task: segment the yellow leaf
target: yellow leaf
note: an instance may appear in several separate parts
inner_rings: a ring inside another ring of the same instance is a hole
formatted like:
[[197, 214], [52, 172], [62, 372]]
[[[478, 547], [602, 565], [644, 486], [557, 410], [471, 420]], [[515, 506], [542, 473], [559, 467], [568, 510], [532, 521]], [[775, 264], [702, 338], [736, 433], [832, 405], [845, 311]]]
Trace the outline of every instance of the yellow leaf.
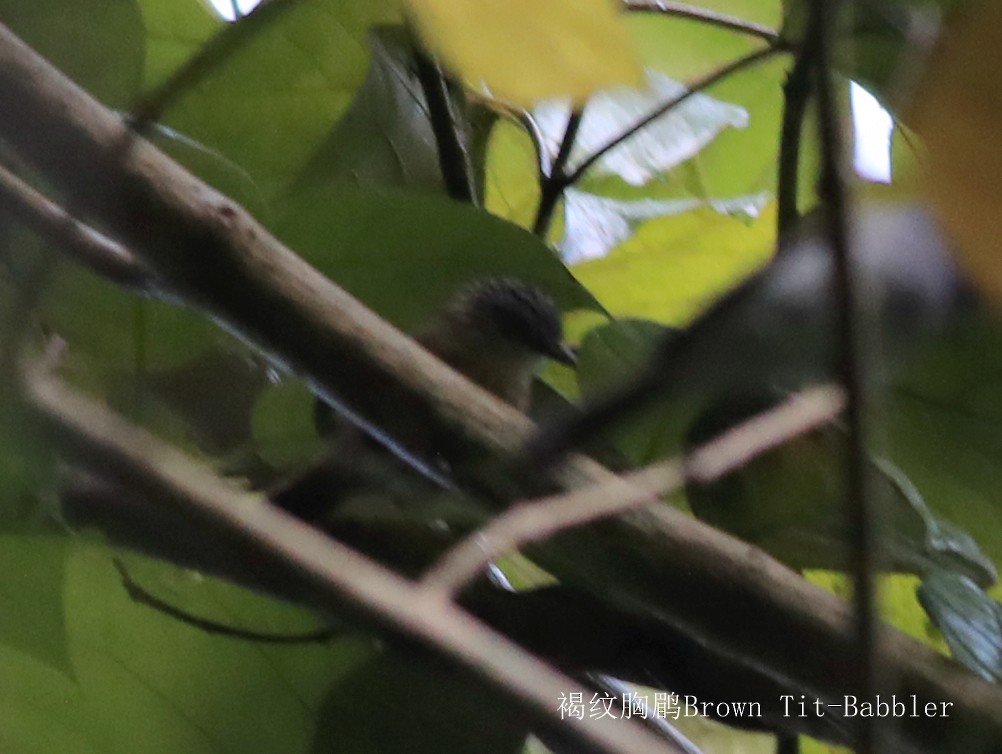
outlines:
[[640, 67], [625, 24], [612, 0], [406, 0], [424, 40], [459, 75], [474, 83], [484, 82], [495, 96], [525, 107], [545, 98], [566, 97], [582, 103], [593, 91], [615, 85], [635, 85], [640, 83]]
[[607, 257], [574, 265], [574, 274], [614, 315], [649, 318], [673, 326], [685, 326], [714, 300], [768, 262], [775, 247], [775, 203], [768, 206], [759, 218], [749, 224], [705, 208], [674, 216], [658, 218], [645, 223], [633, 237], [619, 246]]
[[998, 139], [1002, 129], [1002, 69], [996, 63], [1002, 43], [1002, 8], [994, 4], [983, 4], [970, 14], [957, 18], [947, 30], [940, 42], [916, 95], [912, 120], [926, 147], [925, 161], [927, 191], [937, 213], [949, 233], [958, 244], [961, 261], [978, 285], [997, 302], [1002, 301], [1002, 147]]

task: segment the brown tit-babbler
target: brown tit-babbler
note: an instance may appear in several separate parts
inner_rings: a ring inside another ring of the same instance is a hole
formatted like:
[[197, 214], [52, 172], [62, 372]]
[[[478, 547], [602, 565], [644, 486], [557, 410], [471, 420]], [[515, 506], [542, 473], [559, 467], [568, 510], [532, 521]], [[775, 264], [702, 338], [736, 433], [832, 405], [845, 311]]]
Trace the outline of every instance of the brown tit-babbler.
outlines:
[[[510, 276], [478, 280], [460, 289], [427, 324], [417, 330], [414, 337], [422, 346], [463, 375], [511, 405], [523, 411], [529, 407], [533, 380], [548, 359], [569, 365], [575, 362], [574, 350], [564, 341], [560, 311], [550, 297], [536, 286]], [[332, 470], [329, 458], [339, 458], [337, 465], [358, 467], [354, 460], [374, 452], [358, 433], [337, 420], [331, 407], [317, 401], [317, 429], [331, 437], [332, 449], [328, 459], [274, 491], [271, 498], [281, 507], [303, 516], [310, 505], [309, 499], [321, 494], [329, 498], [333, 487], [344, 487], [344, 469]], [[385, 400], [389, 385], [371, 385], [360, 404], [352, 407], [395, 440], [424, 460], [445, 465], [453, 463], [448, 438], [434, 436], [420, 416], [404, 415], [395, 409], [396, 402]]]
[[561, 315], [550, 297], [534, 286], [513, 278], [491, 278], [471, 284], [460, 291], [430, 324], [416, 333], [416, 340], [449, 365], [503, 400], [522, 410], [528, 409], [532, 381], [547, 358], [570, 366], [575, 363], [575, 353], [563, 339]]

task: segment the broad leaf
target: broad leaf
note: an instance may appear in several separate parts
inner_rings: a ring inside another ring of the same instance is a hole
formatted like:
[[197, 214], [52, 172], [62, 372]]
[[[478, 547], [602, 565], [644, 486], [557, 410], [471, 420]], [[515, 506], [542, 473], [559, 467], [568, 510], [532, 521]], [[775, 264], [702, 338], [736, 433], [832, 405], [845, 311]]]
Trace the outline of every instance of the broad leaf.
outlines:
[[[702, 94], [693, 94], [679, 105], [602, 156], [590, 170], [594, 175], [615, 174], [629, 184], [639, 186], [694, 156], [726, 128], [746, 128], [749, 114], [741, 108]], [[567, 169], [572, 170], [613, 138], [625, 133], [663, 104], [680, 98], [688, 90], [685, 86], [655, 71], [648, 71], [645, 89], [617, 89], [598, 92], [587, 104], [571, 153]], [[566, 102], [549, 101], [537, 105], [532, 112], [551, 157], [555, 157], [571, 110]]]
[[54, 0], [38, 0], [28, 3], [17, 0], [0, 0], [0, 21], [73, 80], [108, 105], [114, 107], [125, 107], [136, 94], [141, 81], [142, 63], [146, 54], [143, 21], [137, 0], [80, 0], [71, 4]]
[[338, 183], [362, 187], [393, 186], [436, 191], [442, 191], [442, 181], [434, 132], [431, 127], [425, 95], [415, 70], [415, 52], [403, 29], [396, 27], [383, 27], [370, 33], [369, 40], [373, 54], [368, 73], [348, 110], [306, 165], [293, 190], [322, 183]]
[[468, 0], [406, 0], [425, 39], [462, 77], [476, 84], [483, 82], [494, 95], [526, 108], [544, 98], [566, 96], [580, 102], [596, 90], [615, 84], [634, 84], [639, 78], [639, 71], [626, 28], [618, 14], [616, 4], [608, 0], [552, 0], [542, 5], [531, 0], [472, 2]]
[[[366, 36], [369, 28], [376, 23], [389, 23], [399, 19], [393, 0], [299, 0], [184, 96], [165, 115], [165, 125], [234, 161], [253, 178], [267, 200], [289, 183], [320, 144], [336, 120], [345, 113], [357, 88], [363, 83], [370, 56]], [[176, 9], [162, 7], [163, 3], [174, 4], [175, 0], [144, 0], [149, 7], [150, 33], [159, 39], [148, 67], [148, 79], [160, 81], [167, 69], [194, 53], [204, 41], [209, 25], [218, 30], [224, 23], [206, 18], [207, 11], [192, 0]], [[187, 50], [188, 56], [179, 55], [179, 48]]]
[[[66, 619], [71, 660], [91, 726], [100, 731], [101, 751], [118, 754], [134, 751], [138, 740], [146, 753], [238, 751], [252, 753], [309, 751], [317, 711], [328, 686], [366, 660], [372, 649], [369, 641], [349, 636], [324, 644], [269, 645], [209, 634], [132, 600], [126, 592], [106, 550], [80, 546], [70, 557], [65, 588]], [[126, 560], [131, 576], [149, 593], [188, 613], [238, 628], [277, 634], [301, 633], [317, 626], [317, 620], [306, 611], [164, 564], [133, 557]], [[75, 713], [70, 709], [51, 718], [57, 723]]]
[[70, 543], [66, 538], [55, 535], [31, 536], [5, 534], [0, 537], [0, 570], [4, 575], [0, 582], [0, 644], [19, 650], [57, 670], [71, 676], [73, 672], [67, 650], [67, 640], [62, 598], [64, 574]]
[[515, 276], [541, 285], [563, 309], [596, 308], [594, 300], [537, 237], [474, 208], [438, 197], [386, 192], [368, 192], [332, 187], [303, 191], [286, 209], [278, 224], [278, 234], [314, 265], [387, 319], [408, 330], [422, 323], [461, 286], [470, 280], [495, 275]]
[[938, 572], [927, 577], [918, 589], [918, 596], [923, 605], [943, 634], [955, 658], [973, 671], [992, 682], [1002, 683], [1002, 604], [988, 596], [970, 580], [949, 572]]

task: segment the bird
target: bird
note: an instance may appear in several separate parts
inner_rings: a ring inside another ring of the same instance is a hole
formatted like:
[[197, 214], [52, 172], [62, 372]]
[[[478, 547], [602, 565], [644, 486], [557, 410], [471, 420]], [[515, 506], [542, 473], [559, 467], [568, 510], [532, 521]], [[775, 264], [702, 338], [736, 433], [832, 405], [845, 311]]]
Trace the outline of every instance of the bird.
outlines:
[[[538, 467], [552, 463], [574, 446], [582, 444], [656, 400], [714, 401], [755, 386], [788, 391], [833, 378], [837, 365], [836, 339], [839, 305], [836, 294], [834, 254], [813, 218], [782, 240], [772, 263], [713, 305], [688, 328], [667, 335], [639, 374], [621, 387], [597, 398], [572, 417], [543, 427], [524, 452], [526, 460]], [[850, 225], [855, 265], [859, 273], [863, 317], [861, 331], [885, 362], [894, 362], [911, 344], [940, 329], [971, 303], [970, 288], [959, 272], [937, 225], [919, 205], [878, 205], [864, 206], [852, 214]]]
[[[458, 372], [514, 407], [525, 412], [530, 405], [533, 381], [549, 359], [571, 367], [576, 363], [575, 351], [564, 339], [561, 313], [551, 297], [538, 286], [514, 277], [492, 277], [473, 281], [460, 288], [429, 321], [414, 331], [414, 340]], [[367, 440], [358, 430], [339, 419], [335, 410], [319, 399], [315, 405], [315, 421], [319, 432], [329, 439], [320, 459], [272, 488], [268, 496], [277, 506], [308, 520], [322, 514], [333, 500], [373, 485], [375, 476], [387, 478], [386, 470], [392, 462], [386, 453]], [[406, 415], [396, 409], [395, 402], [385, 400], [385, 391], [394, 389], [388, 385], [373, 385], [365, 392], [361, 404], [352, 407], [412, 453], [438, 467], [448, 468], [457, 462], [458, 449], [444, 436], [435, 433], [419, 415]]]
[[534, 285], [511, 277], [499, 277], [476, 281], [460, 290], [431, 322], [417, 331], [415, 339], [429, 351], [479, 385], [520, 410], [526, 410], [529, 406], [532, 382], [547, 358], [572, 367], [576, 360], [574, 349], [564, 341], [560, 312], [550, 296]]

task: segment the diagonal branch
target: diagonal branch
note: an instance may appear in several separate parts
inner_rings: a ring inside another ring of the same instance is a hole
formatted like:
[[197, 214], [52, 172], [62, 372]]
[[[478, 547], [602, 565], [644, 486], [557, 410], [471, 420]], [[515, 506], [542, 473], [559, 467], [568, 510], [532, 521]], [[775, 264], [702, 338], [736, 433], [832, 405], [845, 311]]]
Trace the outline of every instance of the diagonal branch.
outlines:
[[675, 493], [689, 481], [713, 481], [782, 443], [835, 418], [843, 409], [843, 400], [839, 390], [820, 388], [797, 395], [774, 408], [749, 420], [683, 458], [671, 459], [599, 484], [563, 494], [518, 504], [463, 540], [443, 555], [422, 578], [422, 583], [430, 592], [454, 596], [481, 574], [490, 562], [531, 542], [540, 542], [569, 528], [626, 512], [636, 507], [660, 504], [662, 495]]
[[806, 46], [797, 51], [794, 64], [788, 73], [783, 89], [784, 99], [777, 181], [778, 227], [778, 237], [782, 237], [794, 227], [799, 218], [798, 197], [800, 177], [801, 143], [805, 116], [813, 89], [811, 74], [815, 54], [813, 48]]
[[150, 292], [155, 286], [152, 276], [134, 256], [124, 247], [73, 217], [64, 209], [37, 191], [0, 164], [0, 205], [36, 232], [52, 241], [82, 264], [118, 285], [144, 293]]
[[751, 52], [711, 72], [691, 85], [684, 93], [661, 105], [617, 136], [608, 141], [580, 164], [567, 177], [565, 182], [569, 185], [577, 182], [586, 171], [605, 154], [615, 148], [651, 123], [680, 105], [691, 97], [733, 74], [770, 58], [786, 50], [782, 45], [771, 45]]
[[565, 172], [583, 117], [583, 106], [571, 111], [555, 158], [548, 174], [541, 176], [541, 194], [532, 233], [544, 239], [550, 226], [555, 208], [568, 183]]
[[414, 34], [414, 55], [417, 76], [423, 91], [428, 107], [428, 118], [435, 138], [440, 170], [448, 195], [457, 201], [477, 205], [481, 203], [474, 185], [473, 170], [465, 145], [445, 73], [439, 63], [420, 44]]
[[328, 614], [345, 614], [378, 631], [412, 640], [477, 675], [502, 691], [515, 706], [548, 729], [558, 728], [584, 748], [613, 754], [678, 752], [641, 726], [621, 720], [603, 720], [592, 717], [562, 721], [556, 701], [561, 694], [587, 691], [569, 678], [560, 675], [459, 608], [422, 597], [415, 586], [353, 550], [216, 476], [212, 471], [97, 404], [81, 396], [36, 368], [24, 378], [27, 417], [71, 458], [100, 466], [161, 503], [160, 510], [168, 519], [183, 520], [213, 534], [224, 548], [240, 548], [250, 569], [280, 577], [290, 593]]
[[624, 9], [633, 12], [646, 12], [687, 19], [729, 30], [738, 33], [756, 37], [773, 44], [778, 43], [781, 38], [779, 32], [765, 25], [752, 22], [733, 16], [704, 8], [670, 0], [624, 0]]
[[[91, 98], [4, 28], [0, 31], [0, 138], [75, 203], [93, 215], [95, 224], [117, 235], [182, 300], [197, 307], [304, 376], [326, 398], [352, 389], [343, 379], [349, 370], [355, 386], [371, 384], [373, 377], [400, 389], [386, 399], [494, 455], [508, 456], [527, 438], [531, 425], [525, 417], [457, 375], [384, 322], [282, 245], [237, 205], [183, 170], [144, 140], [133, 138], [121, 119]], [[566, 582], [587, 586], [656, 621], [682, 628], [708, 646], [753, 660], [758, 666], [833, 701], [856, 687], [847, 673], [854, 641], [846, 603], [806, 582], [762, 552], [669, 508], [656, 513], [640, 510], [565, 533], [530, 551], [540, 564]], [[918, 703], [950, 701], [956, 705], [950, 718], [910, 718], [900, 733], [915, 750], [993, 751], [1002, 745], [1002, 692], [939, 657], [916, 642], [895, 634], [885, 657], [902, 693], [915, 694]], [[554, 472], [561, 484], [574, 487], [609, 480], [610, 474], [592, 461], [576, 456]], [[811, 651], [791, 653], [791, 640]]]

